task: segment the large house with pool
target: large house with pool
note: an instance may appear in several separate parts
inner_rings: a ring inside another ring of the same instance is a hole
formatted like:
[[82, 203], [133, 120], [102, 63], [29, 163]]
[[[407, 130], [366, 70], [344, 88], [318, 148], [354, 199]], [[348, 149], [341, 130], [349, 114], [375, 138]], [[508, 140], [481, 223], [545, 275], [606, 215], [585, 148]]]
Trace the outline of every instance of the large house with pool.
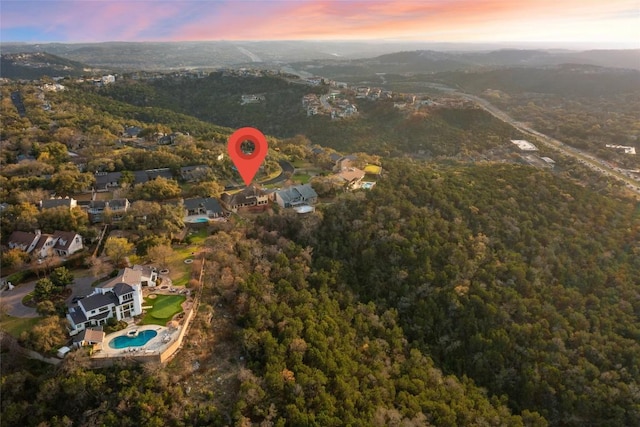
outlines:
[[113, 317], [119, 321], [142, 314], [142, 292], [140, 283], [129, 284], [121, 282], [115, 283], [111, 282], [105, 287], [95, 289], [94, 293], [78, 301], [76, 306], [70, 307], [67, 316], [70, 326], [70, 335], [74, 335], [90, 327], [106, 324], [109, 319]]

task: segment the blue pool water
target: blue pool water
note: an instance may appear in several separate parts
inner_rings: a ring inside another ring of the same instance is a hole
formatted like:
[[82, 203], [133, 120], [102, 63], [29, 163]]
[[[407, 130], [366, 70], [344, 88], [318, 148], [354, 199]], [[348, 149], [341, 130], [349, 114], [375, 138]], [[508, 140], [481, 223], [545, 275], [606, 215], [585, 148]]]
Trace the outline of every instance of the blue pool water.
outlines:
[[121, 349], [129, 347], [139, 347], [145, 345], [148, 341], [157, 336], [157, 332], [152, 330], [147, 330], [140, 332], [136, 337], [130, 337], [125, 335], [116, 337], [109, 342], [109, 347], [116, 349]]
[[206, 218], [197, 218], [190, 221], [193, 223], [203, 223], [208, 222], [208, 219]]

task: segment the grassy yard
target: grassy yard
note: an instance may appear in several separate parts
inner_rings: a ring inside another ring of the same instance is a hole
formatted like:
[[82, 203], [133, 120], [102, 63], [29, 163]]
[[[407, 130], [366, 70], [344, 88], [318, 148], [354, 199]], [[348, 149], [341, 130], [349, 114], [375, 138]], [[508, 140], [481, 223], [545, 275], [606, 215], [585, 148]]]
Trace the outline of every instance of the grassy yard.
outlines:
[[0, 318], [0, 329], [1, 329], [7, 332], [11, 335], [17, 338], [21, 335], [22, 332], [29, 330], [38, 324], [43, 318], [38, 317], [34, 318], [21, 318], [15, 317], [8, 315], [2, 315]]
[[186, 297], [181, 295], [157, 295], [157, 298], [145, 298], [144, 303], [145, 306], [152, 306], [152, 309], [147, 309], [147, 313], [142, 320], [141, 324], [155, 324], [163, 326], [176, 314], [181, 312], [182, 310], [181, 304], [185, 301]]
[[311, 174], [299, 173], [295, 173], [291, 178], [291, 180], [297, 183], [305, 184], [309, 182], [311, 178]]
[[185, 286], [188, 282], [191, 276], [192, 264], [185, 264], [183, 260], [195, 257], [191, 254], [197, 252], [199, 248], [204, 242], [209, 235], [208, 231], [205, 228], [194, 233], [189, 236], [190, 244], [172, 247], [174, 251], [173, 255], [169, 261], [170, 277], [175, 286]]

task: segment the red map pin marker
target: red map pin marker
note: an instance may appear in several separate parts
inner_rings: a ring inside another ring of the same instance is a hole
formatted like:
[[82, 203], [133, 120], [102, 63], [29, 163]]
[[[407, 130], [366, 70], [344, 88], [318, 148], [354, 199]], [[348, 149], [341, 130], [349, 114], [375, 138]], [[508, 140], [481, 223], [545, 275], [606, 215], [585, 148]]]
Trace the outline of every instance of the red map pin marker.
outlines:
[[[228, 144], [228, 152], [235, 165], [247, 186], [251, 183], [254, 177], [266, 156], [268, 149], [268, 144], [265, 136], [257, 129], [250, 127], [245, 127], [237, 130], [229, 137]], [[244, 143], [247, 141], [253, 143], [253, 150], [245, 149], [245, 145], [252, 145]]]

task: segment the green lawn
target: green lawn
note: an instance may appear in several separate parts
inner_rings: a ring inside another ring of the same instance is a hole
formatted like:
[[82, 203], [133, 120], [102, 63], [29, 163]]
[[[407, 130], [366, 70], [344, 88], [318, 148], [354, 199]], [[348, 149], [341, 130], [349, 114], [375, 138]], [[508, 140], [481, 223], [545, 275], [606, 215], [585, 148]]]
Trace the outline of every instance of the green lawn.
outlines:
[[11, 335], [17, 338], [21, 335], [22, 332], [29, 330], [38, 324], [42, 319], [41, 317], [31, 318], [21, 318], [15, 317], [8, 315], [3, 315], [0, 318], [0, 329], [1, 329], [7, 332]]
[[145, 306], [152, 306], [152, 308], [148, 310], [141, 323], [144, 324], [155, 324], [163, 326], [176, 314], [182, 311], [181, 303], [185, 301], [186, 297], [181, 295], [157, 295], [155, 299], [145, 298], [144, 303]]
[[309, 182], [311, 178], [311, 174], [298, 173], [296, 173], [290, 178], [297, 183], [300, 183], [305, 184]]
[[207, 229], [204, 229], [190, 235], [190, 244], [187, 245], [173, 246], [174, 253], [169, 262], [168, 268], [170, 269], [169, 275], [175, 286], [185, 286], [191, 277], [192, 264], [185, 264], [184, 260], [188, 258], [194, 258], [193, 253], [197, 253], [200, 247], [209, 236]]

